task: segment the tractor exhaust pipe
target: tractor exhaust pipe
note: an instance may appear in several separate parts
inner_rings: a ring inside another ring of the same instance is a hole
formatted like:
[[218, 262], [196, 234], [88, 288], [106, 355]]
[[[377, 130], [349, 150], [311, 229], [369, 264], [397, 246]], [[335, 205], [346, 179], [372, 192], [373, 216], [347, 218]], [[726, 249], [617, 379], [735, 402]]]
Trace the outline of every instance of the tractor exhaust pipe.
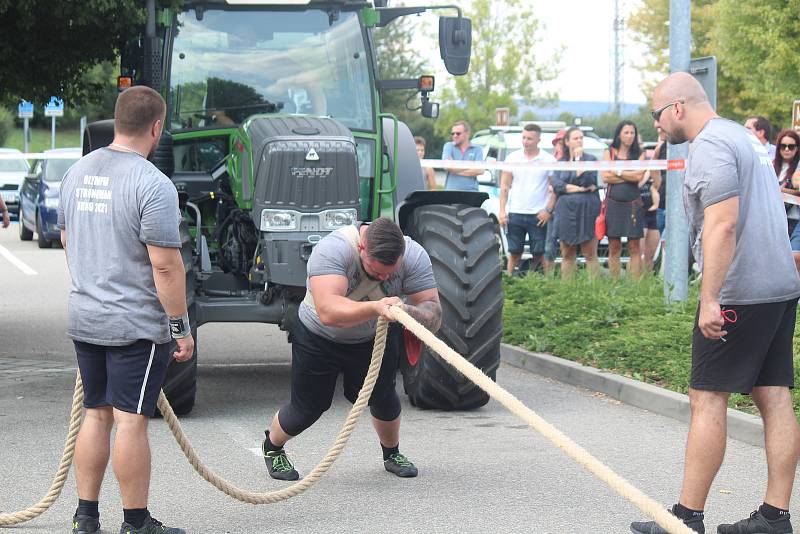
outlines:
[[155, 0], [146, 0], [147, 21], [146, 22], [144, 44], [143, 73], [143, 84], [149, 86], [160, 93], [162, 82], [160, 44], [156, 32], [156, 13]]

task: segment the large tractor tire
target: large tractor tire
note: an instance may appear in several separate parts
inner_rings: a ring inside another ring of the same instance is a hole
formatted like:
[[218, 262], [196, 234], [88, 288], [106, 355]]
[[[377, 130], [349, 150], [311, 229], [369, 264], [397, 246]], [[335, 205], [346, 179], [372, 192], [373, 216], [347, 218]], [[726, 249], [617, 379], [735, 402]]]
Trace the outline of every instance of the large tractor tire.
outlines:
[[[411, 215], [405, 232], [423, 246], [431, 258], [442, 307], [442, 324], [437, 336], [494, 380], [499, 366], [503, 302], [500, 266], [498, 262], [498, 246], [492, 220], [483, 209], [462, 205], [428, 205], [417, 208]], [[415, 336], [405, 330], [401, 351], [401, 366], [405, 390], [412, 404], [422, 409], [467, 410], [480, 407], [488, 403], [488, 395], [468, 380], [431, 350], [422, 346]]]
[[162, 388], [176, 415], [188, 415], [194, 407], [197, 387], [197, 327], [195, 309], [195, 277], [193, 269], [193, 255], [191, 241], [185, 219], [181, 224], [180, 230], [182, 242], [181, 253], [186, 273], [186, 282], [187, 304], [192, 333], [195, 343], [194, 352], [191, 359], [181, 363], [172, 359], [168, 368], [166, 377]]

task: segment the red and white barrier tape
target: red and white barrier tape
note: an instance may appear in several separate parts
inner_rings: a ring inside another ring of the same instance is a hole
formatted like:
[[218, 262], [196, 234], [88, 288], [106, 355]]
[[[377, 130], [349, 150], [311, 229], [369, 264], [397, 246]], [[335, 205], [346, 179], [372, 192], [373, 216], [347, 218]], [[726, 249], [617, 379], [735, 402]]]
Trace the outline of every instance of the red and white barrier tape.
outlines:
[[685, 160], [681, 159], [673, 160], [659, 160], [609, 161], [602, 160], [590, 161], [567, 161], [545, 162], [541, 161], [525, 162], [473, 161], [457, 160], [444, 160], [424, 159], [420, 161], [422, 167], [469, 170], [473, 169], [496, 170], [508, 170], [524, 168], [533, 168], [543, 170], [580, 170], [584, 171], [651, 170], [685, 170]]
[[10, 152], [0, 152], [0, 160], [10, 159], [15, 160], [19, 159], [34, 160], [59, 159], [74, 159], [76, 156], [81, 158], [82, 154], [81, 149], [55, 149], [58, 151], [34, 153]]
[[782, 193], [783, 201], [786, 203], [800, 206], [800, 196], [791, 195], [786, 193]]

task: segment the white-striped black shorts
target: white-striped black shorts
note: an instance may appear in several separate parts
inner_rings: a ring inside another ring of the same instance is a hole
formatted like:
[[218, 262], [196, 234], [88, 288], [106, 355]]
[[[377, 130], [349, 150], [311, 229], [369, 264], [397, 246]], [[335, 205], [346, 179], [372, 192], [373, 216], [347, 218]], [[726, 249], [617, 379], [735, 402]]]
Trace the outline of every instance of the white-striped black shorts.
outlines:
[[157, 344], [147, 340], [140, 340], [125, 346], [108, 346], [96, 345], [74, 340], [78, 363], [84, 388], [84, 407], [91, 408], [110, 406], [126, 412], [153, 417], [160, 390], [164, 381], [171, 354], [171, 343]]

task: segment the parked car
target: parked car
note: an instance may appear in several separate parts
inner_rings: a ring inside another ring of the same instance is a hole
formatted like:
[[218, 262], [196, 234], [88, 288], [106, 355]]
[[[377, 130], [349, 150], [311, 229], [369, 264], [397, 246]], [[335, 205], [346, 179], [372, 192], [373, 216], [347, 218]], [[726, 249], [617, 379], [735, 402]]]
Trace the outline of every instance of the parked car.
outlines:
[[18, 149], [4, 148], [0, 148], [0, 155], [5, 156], [0, 159], [0, 192], [12, 218], [17, 218], [19, 210], [19, 193], [20, 187], [30, 170], [28, 161], [22, 157], [22, 153]]
[[67, 171], [81, 156], [81, 150], [77, 148], [46, 150], [43, 154], [54, 157], [36, 161], [31, 173], [26, 176], [20, 190], [19, 219], [19, 235], [21, 240], [30, 241], [36, 233], [39, 248], [50, 248], [54, 242], [60, 242], [60, 231], [57, 227], [57, 213], [59, 202], [60, 185], [64, 175]]

